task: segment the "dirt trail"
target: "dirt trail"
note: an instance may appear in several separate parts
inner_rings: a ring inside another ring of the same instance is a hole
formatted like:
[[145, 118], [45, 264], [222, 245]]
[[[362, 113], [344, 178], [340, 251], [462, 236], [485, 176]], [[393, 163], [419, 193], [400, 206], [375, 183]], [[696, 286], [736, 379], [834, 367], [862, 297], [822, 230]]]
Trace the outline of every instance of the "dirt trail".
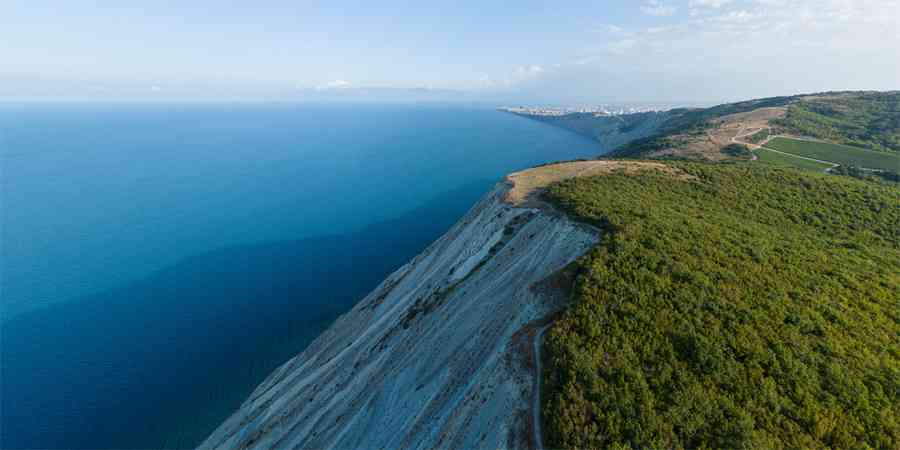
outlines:
[[[774, 137], [771, 133], [771, 128], [767, 126], [763, 128], [751, 128], [748, 130], [745, 128], [743, 128], [730, 140], [734, 143], [745, 145], [751, 148], [752, 151], [762, 146]], [[739, 140], [739, 138], [742, 138], [762, 132], [764, 130], [769, 130], [769, 136], [763, 141], [759, 144], [755, 144], [750, 142]]]
[[765, 150], [796, 158], [812, 161], [820, 163], [827, 164], [833, 166], [825, 170], [826, 172], [840, 165], [830, 161], [822, 160], [806, 157], [784, 152], [779, 151], [768, 147], [764, 147]]
[[543, 440], [541, 422], [541, 400], [542, 369], [541, 365], [542, 361], [541, 355], [542, 341], [543, 335], [547, 329], [552, 325], [548, 324], [539, 329], [535, 334], [533, 345], [534, 350], [536, 378], [535, 385], [535, 393], [533, 397], [532, 411], [533, 417], [534, 441], [536, 450], [543, 450]]

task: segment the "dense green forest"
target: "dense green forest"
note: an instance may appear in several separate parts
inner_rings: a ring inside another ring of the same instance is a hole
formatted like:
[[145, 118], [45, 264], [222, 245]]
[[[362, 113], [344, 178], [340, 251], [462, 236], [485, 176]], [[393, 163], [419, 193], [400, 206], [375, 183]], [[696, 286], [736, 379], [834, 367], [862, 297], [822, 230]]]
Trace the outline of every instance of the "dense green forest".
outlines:
[[785, 117], [774, 122], [786, 132], [797, 135], [814, 137], [840, 143], [877, 150], [900, 152], [900, 91], [884, 92], [839, 93], [806, 98], [790, 106]]
[[884, 181], [896, 183], [900, 183], [900, 174], [894, 171], [874, 171], [856, 166], [852, 165], [842, 165], [832, 169], [830, 174], [848, 176], [860, 179], [872, 181]]
[[572, 303], [546, 335], [542, 415], [549, 447], [577, 448], [900, 448], [900, 190], [895, 185], [749, 163], [713, 164], [671, 162], [688, 177], [675, 177], [655, 171], [571, 179], [551, 186], [546, 197], [574, 217], [602, 228], [602, 242], [578, 262], [579, 272]]

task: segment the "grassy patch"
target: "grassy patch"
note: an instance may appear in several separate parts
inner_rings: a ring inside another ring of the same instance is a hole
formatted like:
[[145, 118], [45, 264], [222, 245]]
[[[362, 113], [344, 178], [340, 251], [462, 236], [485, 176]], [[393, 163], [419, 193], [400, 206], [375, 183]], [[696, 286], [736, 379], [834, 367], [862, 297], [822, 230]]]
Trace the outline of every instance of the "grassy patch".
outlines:
[[755, 151], [758, 157], [758, 160], [767, 163], [779, 166], [800, 168], [801, 169], [817, 171], [821, 172], [834, 166], [832, 165], [795, 157], [768, 150], [764, 148], [760, 148]]
[[548, 332], [542, 408], [550, 448], [900, 448], [900, 228], [900, 189], [884, 184], [753, 164], [726, 165], [670, 163], [695, 178], [678, 179], [657, 170], [570, 179], [550, 187], [548, 198], [572, 215], [607, 230], [602, 242], [583, 258], [572, 304]]
[[828, 161], [844, 165], [850, 165], [868, 168], [897, 171], [900, 166], [900, 156], [892, 153], [872, 151], [844, 145], [797, 140], [779, 137], [769, 141], [766, 146], [779, 151], [805, 157]]

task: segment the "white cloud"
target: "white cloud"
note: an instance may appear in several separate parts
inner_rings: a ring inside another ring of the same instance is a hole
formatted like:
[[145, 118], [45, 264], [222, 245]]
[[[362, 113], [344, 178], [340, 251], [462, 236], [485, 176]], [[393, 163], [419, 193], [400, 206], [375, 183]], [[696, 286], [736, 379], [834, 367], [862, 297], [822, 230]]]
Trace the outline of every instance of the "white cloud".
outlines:
[[607, 50], [611, 53], [619, 55], [627, 53], [629, 49], [630, 50], [635, 47], [638, 41], [634, 39], [625, 39], [613, 42], [612, 42], [607, 45]]
[[[808, 43], [819, 42], [818, 46], [830, 49], [849, 48], [868, 49], [889, 47], [891, 40], [900, 37], [900, 3], [896, 0], [750, 0], [739, 2], [732, 0], [689, 0], [689, 16], [684, 19], [672, 19], [665, 23], [640, 30], [617, 29], [622, 40], [605, 45], [608, 51], [619, 54], [653, 40], [670, 42], [673, 50], [680, 48], [690, 52], [701, 51], [705, 54], [726, 53], [738, 47], [754, 46], [756, 52], [774, 54], [781, 51], [784, 43], [801, 40]], [[674, 12], [674, 8], [656, 0], [649, 0], [642, 7], [647, 14], [661, 15]]]
[[649, 15], [661, 17], [670, 16], [674, 15], [676, 11], [676, 7], [666, 4], [665, 4], [658, 0], [650, 0], [643, 4], [640, 8], [642, 12]]
[[761, 87], [775, 66], [786, 74], [781, 89], [788, 89], [789, 80], [804, 90], [877, 87], [883, 85], [888, 73], [900, 73], [900, 65], [896, 45], [900, 40], [900, 0], [684, 0], [682, 5], [690, 9], [684, 17], [674, 16], [674, 1], [642, 1], [644, 12], [662, 17], [659, 22], [642, 28], [618, 28], [573, 58], [570, 65], [572, 71], [599, 70], [608, 66], [607, 61], [614, 56], [617, 64], [625, 64], [640, 73], [665, 73], [677, 81], [683, 77], [730, 73], [734, 82], [758, 83]]
[[316, 87], [316, 90], [343, 89], [348, 88], [352, 86], [351, 82], [345, 80], [340, 79], [334, 80], [323, 84]]
[[[642, 0], [633, 4], [635, 9], [643, 4], [646, 13], [658, 15], [641, 25], [594, 23], [592, 28], [584, 29], [583, 43], [567, 52], [567, 62], [560, 67], [547, 65], [538, 82], [521, 84], [517, 88], [539, 98], [545, 97], [555, 101], [580, 101], [607, 96], [627, 98], [725, 100], [843, 89], [897, 89], [896, 75], [900, 70], [896, 43], [900, 41], [900, 0]], [[670, 4], [673, 10], [661, 10]]]
[[481, 74], [478, 78], [475, 86], [479, 88], [490, 88], [495, 86], [496, 84], [490, 76], [486, 74]]
[[719, 8], [732, 2], [734, 0], [690, 0], [689, 5], [692, 8], [704, 7], [713, 8]]
[[761, 14], [743, 10], [734, 10], [712, 18], [717, 22], [729, 24], [749, 24], [755, 22], [759, 23], [758, 21], [762, 18]]
[[[542, 65], [524, 65], [515, 67], [511, 73], [499, 79], [492, 78], [488, 75], [484, 74], [478, 78], [477, 85], [482, 88], [507, 88], [530, 81], [535, 80], [543, 76], [548, 71]], [[553, 67], [559, 67], [559, 64], [554, 64]]]
[[623, 27], [617, 25], [611, 24], [610, 24], [586, 30], [591, 33], [599, 33], [617, 36], [617, 37], [622, 38], [628, 38], [633, 37], [633, 31], [628, 30]]
[[534, 78], [538, 77], [543, 74], [545, 70], [542, 66], [536, 65], [531, 65], [529, 66], [524, 66], [516, 67], [513, 73], [513, 79], [518, 80], [525, 80]]
[[154, 92], [158, 92], [162, 91], [162, 89], [161, 87], [157, 85], [154, 85], [150, 87], [150, 90]]

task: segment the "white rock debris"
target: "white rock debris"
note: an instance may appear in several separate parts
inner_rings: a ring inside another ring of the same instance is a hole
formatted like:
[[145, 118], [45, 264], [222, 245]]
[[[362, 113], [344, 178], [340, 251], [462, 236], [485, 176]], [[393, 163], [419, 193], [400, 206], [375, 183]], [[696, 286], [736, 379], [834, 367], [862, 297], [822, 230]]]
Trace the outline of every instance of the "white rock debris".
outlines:
[[522, 349], [514, 344], [514, 335], [530, 323], [549, 315], [559, 306], [550, 293], [535, 286], [592, 247], [599, 239], [596, 231], [547, 210], [517, 207], [503, 201], [510, 184], [501, 182], [440, 239], [395, 272], [298, 355], [273, 372], [229, 419], [210, 435], [200, 448], [417, 449], [446, 448], [527, 448], [534, 373], [522, 363]]

